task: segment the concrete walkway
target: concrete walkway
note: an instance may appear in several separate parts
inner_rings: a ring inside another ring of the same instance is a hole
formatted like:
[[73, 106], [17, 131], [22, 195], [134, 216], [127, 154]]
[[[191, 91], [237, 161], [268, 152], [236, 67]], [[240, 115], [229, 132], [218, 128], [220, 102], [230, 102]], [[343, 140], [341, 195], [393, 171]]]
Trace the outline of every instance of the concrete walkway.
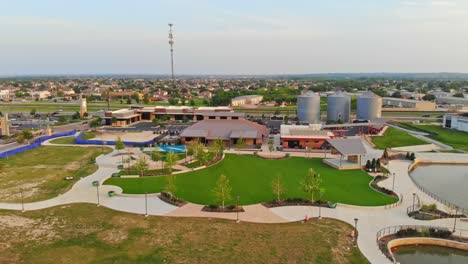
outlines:
[[407, 129], [391, 124], [386, 123], [388, 124], [387, 125], [394, 128], [408, 133], [419, 139], [420, 139], [429, 143], [437, 145], [447, 150], [453, 150], [453, 147], [450, 146], [441, 142], [435, 140], [428, 137], [430, 134], [428, 133], [415, 131]]
[[[389, 170], [395, 173], [395, 191], [404, 197], [403, 202], [397, 207], [389, 209], [370, 207], [348, 206], [340, 206], [335, 209], [321, 208], [321, 216], [342, 220], [354, 226], [354, 218], [359, 219], [357, 225], [359, 233], [358, 246], [371, 263], [389, 263], [388, 259], [382, 254], [376, 243], [376, 235], [379, 230], [386, 227], [398, 225], [425, 225], [444, 226], [452, 230], [454, 219], [444, 219], [428, 221], [415, 220], [407, 216], [406, 209], [412, 205], [413, 192], [417, 194], [423, 203], [438, 203], [418, 189], [409, 178], [407, 170], [410, 165], [409, 161], [396, 160], [389, 163]], [[156, 194], [149, 194], [146, 201], [144, 195], [121, 195], [122, 190], [118, 186], [103, 185], [99, 186], [99, 203], [103, 206], [121, 211], [139, 214], [145, 214], [147, 209], [148, 215], [159, 215], [183, 217], [203, 217], [222, 218], [236, 220], [237, 213], [213, 213], [201, 211], [202, 206], [190, 203], [182, 207], [176, 207], [168, 204], [159, 199]], [[97, 188], [92, 186], [92, 181], [98, 181], [102, 184], [113, 173], [118, 172], [117, 166], [122, 158], [118, 156], [114, 157], [118, 152], [114, 150], [108, 154], [99, 156], [96, 160], [99, 169], [91, 175], [81, 179], [66, 193], [52, 199], [38, 202], [25, 204], [25, 210], [37, 210], [64, 204], [77, 203], [97, 203], [98, 197]], [[279, 223], [302, 220], [305, 216], [318, 217], [318, 208], [307, 206], [289, 206], [270, 209], [257, 205], [244, 206], [245, 212], [239, 214], [240, 220], [261, 223]], [[0, 203], [0, 209], [22, 210], [21, 204]], [[458, 221], [457, 228], [467, 230], [466, 237], [468, 234], [468, 221]], [[391, 189], [393, 179], [389, 178], [379, 184], [385, 187]], [[107, 192], [112, 190], [119, 194], [113, 197], [108, 197]], [[310, 153], [290, 153], [300, 156]], [[252, 154], [243, 151], [238, 154]], [[439, 208], [444, 208], [443, 204], [438, 204]], [[229, 153], [237, 153], [230, 151], [225, 151]]]

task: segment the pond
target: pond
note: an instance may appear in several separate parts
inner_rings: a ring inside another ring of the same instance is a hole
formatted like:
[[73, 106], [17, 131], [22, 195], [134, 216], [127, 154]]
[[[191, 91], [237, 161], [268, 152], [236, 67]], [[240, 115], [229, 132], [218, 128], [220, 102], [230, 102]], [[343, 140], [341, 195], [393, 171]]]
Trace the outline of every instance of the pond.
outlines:
[[468, 263], [468, 251], [450, 248], [447, 247], [424, 245], [409, 245], [392, 249], [395, 257], [398, 262], [402, 264], [464, 264]]
[[411, 173], [412, 178], [420, 185], [439, 197], [452, 203], [460, 207], [468, 208], [468, 184], [468, 165], [438, 164], [420, 164]]

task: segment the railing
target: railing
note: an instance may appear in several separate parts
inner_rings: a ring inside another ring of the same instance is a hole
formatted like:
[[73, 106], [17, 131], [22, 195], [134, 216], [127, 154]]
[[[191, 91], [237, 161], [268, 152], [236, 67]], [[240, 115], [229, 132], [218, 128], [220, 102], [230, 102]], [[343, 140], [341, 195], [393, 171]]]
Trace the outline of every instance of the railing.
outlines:
[[[435, 226], [417, 225], [401, 225], [399, 226], [392, 226], [384, 228], [378, 231], [376, 235], [376, 241], [377, 245], [383, 254], [388, 258], [394, 263], [396, 263], [396, 261], [392, 254], [389, 251], [387, 244], [388, 241], [380, 241], [383, 237], [395, 234], [401, 230], [406, 230], [411, 229], [415, 230], [419, 233], [425, 232], [431, 229], [443, 231], [451, 231], [446, 227]], [[460, 241], [464, 242], [468, 237], [468, 230], [462, 229], [456, 229], [452, 231], [451, 236], [443, 239], [460, 242]], [[422, 235], [416, 235], [414, 236], [406, 236], [409, 237], [423, 237]], [[429, 237], [431, 236], [424, 236]]]
[[410, 174], [409, 175], [409, 176], [411, 180], [418, 189], [433, 199], [450, 208], [454, 209], [460, 213], [463, 214], [467, 215], [468, 213], [468, 209], [466, 208], [461, 207], [457, 205], [442, 198], [431, 192], [416, 182]]
[[415, 193], [416, 200], [415, 204], [408, 207], [407, 208], [407, 215], [408, 215], [413, 212], [418, 211], [421, 209], [422, 204], [418, 195], [416, 194]]

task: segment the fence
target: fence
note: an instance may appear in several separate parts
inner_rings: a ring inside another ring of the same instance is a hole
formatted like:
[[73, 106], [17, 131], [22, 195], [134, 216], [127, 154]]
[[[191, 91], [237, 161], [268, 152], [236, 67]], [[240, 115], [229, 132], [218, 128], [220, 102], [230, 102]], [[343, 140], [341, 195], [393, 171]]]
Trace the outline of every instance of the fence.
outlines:
[[[75, 143], [77, 144], [92, 145], [115, 145], [115, 141], [94, 140], [90, 140], [82, 139], [82, 138], [84, 134], [82, 131], [75, 139]], [[126, 146], [139, 147], [144, 147], [151, 146], [155, 143], [155, 139], [154, 139], [144, 142], [140, 142], [122, 141]]]
[[[387, 241], [381, 241], [382, 238], [386, 236], [395, 234], [401, 230], [405, 230], [412, 229], [418, 232], [419, 234], [430, 230], [431, 229], [442, 231], [450, 231], [447, 227], [436, 226], [414, 225], [402, 225], [398, 226], [392, 226], [384, 228], [378, 231], [376, 235], [376, 241], [377, 245], [383, 254], [388, 258], [394, 263], [397, 263], [393, 256], [389, 251], [387, 247]], [[462, 229], [454, 229], [450, 237], [443, 239], [454, 241], [462, 242], [468, 238], [468, 230]], [[421, 235], [415, 235], [413, 236], [407, 236], [410, 237], [424, 237]], [[429, 235], [425, 237], [430, 237]]]
[[[461, 207], [442, 198], [436, 195], [425, 188], [416, 182], [410, 174], [409, 175], [409, 176], [411, 180], [416, 186], [418, 189], [435, 200], [441, 203], [450, 208], [452, 208], [461, 213], [462, 214], [468, 214], [468, 209], [466, 208]], [[411, 164], [410, 167], [408, 168], [411, 168]]]
[[55, 138], [60, 137], [67, 136], [71, 136], [75, 134], [77, 132], [74, 130], [72, 131], [59, 133], [49, 136], [43, 136], [36, 139], [31, 144], [7, 151], [0, 153], [0, 158], [6, 158], [11, 156], [17, 154], [30, 150], [40, 147], [44, 141]]
[[407, 208], [407, 215], [408, 215], [413, 212], [416, 211], [420, 210], [422, 205], [419, 197], [416, 193], [415, 196], [416, 200], [414, 204], [415, 205], [412, 205], [408, 207]]

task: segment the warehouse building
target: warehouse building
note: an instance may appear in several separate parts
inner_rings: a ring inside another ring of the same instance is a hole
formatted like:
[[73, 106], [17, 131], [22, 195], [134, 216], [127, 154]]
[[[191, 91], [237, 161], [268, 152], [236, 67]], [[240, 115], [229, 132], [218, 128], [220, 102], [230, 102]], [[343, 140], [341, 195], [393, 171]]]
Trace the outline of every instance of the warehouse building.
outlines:
[[443, 119], [443, 126], [447, 128], [449, 128], [461, 131], [468, 132], [468, 117], [459, 116], [453, 115], [445, 115]]
[[455, 105], [464, 106], [468, 106], [468, 98], [454, 97], [439, 97], [437, 98], [436, 99], [436, 103], [439, 104]]
[[269, 131], [265, 126], [246, 120], [236, 119], [238, 120], [207, 119], [209, 120], [203, 120], [194, 124], [183, 131], [180, 136], [183, 144], [196, 140], [207, 145], [211, 145], [215, 141], [221, 139], [226, 146], [235, 146], [241, 139], [247, 147], [260, 147], [263, 143], [263, 142], [268, 140]]
[[383, 97], [382, 100], [383, 106], [387, 108], [398, 108], [402, 110], [424, 111], [432, 111], [436, 110], [436, 105], [434, 102], [426, 101], [422, 101], [406, 99], [389, 97]]
[[207, 119], [220, 119], [231, 120], [244, 119], [245, 115], [244, 113], [236, 113], [229, 107], [203, 107], [195, 108], [187, 106], [162, 106], [146, 107], [142, 105], [133, 105], [128, 109], [122, 109], [114, 111], [106, 111], [103, 118], [106, 125], [118, 126], [120, 127], [127, 126], [140, 121], [151, 121], [156, 118], [171, 121], [199, 121]]

